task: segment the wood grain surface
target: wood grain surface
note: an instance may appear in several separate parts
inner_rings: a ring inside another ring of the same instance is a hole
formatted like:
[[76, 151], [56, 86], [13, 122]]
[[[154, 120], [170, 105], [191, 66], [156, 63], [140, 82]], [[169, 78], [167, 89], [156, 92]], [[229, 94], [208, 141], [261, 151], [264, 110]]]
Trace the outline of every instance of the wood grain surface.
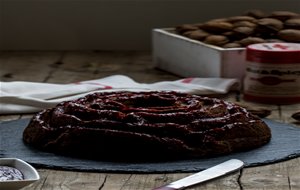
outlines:
[[[166, 80], [175, 80], [181, 78], [177, 76], [160, 70], [155, 69], [152, 61], [151, 52], [112, 52], [108, 51], [88, 52], [0, 52], [0, 81], [25, 81], [55, 83], [61, 84], [94, 79], [116, 74], [123, 74], [128, 76], [139, 82], [149, 83]], [[51, 189], [58, 190], [149, 190], [158, 187], [191, 174], [189, 173], [138, 174], [106, 173], [74, 172], [57, 170], [39, 169], [38, 171], [41, 177], [39, 181], [29, 186], [24, 188], [24, 190], [49, 190]], [[248, 190], [268, 189], [273, 190], [286, 189], [293, 190], [300, 189], [300, 157], [291, 160], [263, 166], [245, 168], [240, 171], [234, 173], [187, 189], [201, 190], [208, 189], [231, 189]], [[252, 109], [267, 109], [272, 111], [268, 118], [283, 122], [294, 124], [295, 126], [300, 127], [300, 123], [293, 119], [291, 115], [297, 111], [300, 111], [300, 104], [286, 105], [266, 105], [243, 101], [242, 95], [235, 93], [231, 93], [220, 97], [226, 100], [238, 103]], [[7, 121], [22, 118], [32, 117], [31, 113], [21, 115], [0, 115], [0, 121]]]

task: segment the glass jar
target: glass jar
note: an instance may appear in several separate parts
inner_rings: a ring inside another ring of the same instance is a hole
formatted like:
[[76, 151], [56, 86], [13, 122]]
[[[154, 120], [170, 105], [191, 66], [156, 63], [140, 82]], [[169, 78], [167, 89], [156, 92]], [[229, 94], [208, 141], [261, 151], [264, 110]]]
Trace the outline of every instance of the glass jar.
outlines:
[[244, 88], [244, 99], [251, 101], [269, 104], [285, 104], [300, 103], [300, 44], [296, 43], [262, 43], [260, 44], [255, 44], [249, 45], [246, 49], [246, 71], [243, 88]]

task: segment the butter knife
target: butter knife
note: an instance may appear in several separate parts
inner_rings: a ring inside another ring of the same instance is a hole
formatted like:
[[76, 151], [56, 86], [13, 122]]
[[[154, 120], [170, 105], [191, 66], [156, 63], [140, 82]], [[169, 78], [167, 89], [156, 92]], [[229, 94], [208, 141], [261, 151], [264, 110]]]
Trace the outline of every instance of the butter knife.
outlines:
[[153, 189], [154, 190], [178, 190], [183, 189], [189, 186], [190, 186], [216, 178], [241, 169], [244, 165], [244, 163], [240, 160], [236, 159], [232, 159], [227, 161], [207, 169], [181, 179], [166, 185]]

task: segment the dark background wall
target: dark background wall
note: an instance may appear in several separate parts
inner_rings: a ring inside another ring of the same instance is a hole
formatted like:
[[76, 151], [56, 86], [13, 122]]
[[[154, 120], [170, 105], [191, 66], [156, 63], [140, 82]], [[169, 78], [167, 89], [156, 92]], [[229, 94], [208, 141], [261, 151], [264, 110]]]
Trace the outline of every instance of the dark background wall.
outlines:
[[288, 10], [300, 13], [300, 0], [0, 0], [0, 50], [96, 50], [147, 50], [151, 49], [151, 29], [170, 27], [185, 23], [203, 22], [209, 19], [236, 15], [240, 14], [249, 9], [260, 9], [267, 12], [275, 10]]

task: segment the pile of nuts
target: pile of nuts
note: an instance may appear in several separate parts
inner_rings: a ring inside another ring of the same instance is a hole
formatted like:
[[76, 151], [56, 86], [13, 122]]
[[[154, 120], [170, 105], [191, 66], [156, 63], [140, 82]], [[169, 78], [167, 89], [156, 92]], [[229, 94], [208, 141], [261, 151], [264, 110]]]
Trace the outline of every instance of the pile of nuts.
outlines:
[[251, 44], [270, 42], [291, 42], [300, 43], [300, 14], [288, 11], [275, 11], [268, 14], [260, 10], [249, 10], [242, 15], [225, 18], [214, 19], [203, 23], [189, 24], [184, 24], [176, 27], [176, 33], [195, 40], [201, 41], [205, 43], [225, 48], [234, 48], [245, 47]]

